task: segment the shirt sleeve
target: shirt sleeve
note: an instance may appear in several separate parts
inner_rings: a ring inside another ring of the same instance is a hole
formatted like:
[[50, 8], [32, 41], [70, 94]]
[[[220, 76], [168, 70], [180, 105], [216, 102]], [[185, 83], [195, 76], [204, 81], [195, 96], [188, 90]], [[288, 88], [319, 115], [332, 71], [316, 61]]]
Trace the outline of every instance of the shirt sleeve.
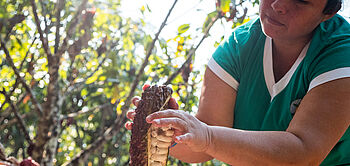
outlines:
[[235, 33], [231, 33], [233, 34], [223, 43], [217, 48], [212, 57], [209, 61], [208, 66], [216, 75], [226, 83], [236, 90], [237, 90], [239, 85], [240, 71], [240, 60], [239, 53], [237, 49], [237, 43], [235, 39]]
[[309, 75], [309, 80], [311, 80], [308, 91], [319, 85], [323, 84], [330, 81], [343, 78], [350, 77], [350, 39], [345, 39], [336, 42], [327, 47], [323, 49], [319, 55], [310, 66]]

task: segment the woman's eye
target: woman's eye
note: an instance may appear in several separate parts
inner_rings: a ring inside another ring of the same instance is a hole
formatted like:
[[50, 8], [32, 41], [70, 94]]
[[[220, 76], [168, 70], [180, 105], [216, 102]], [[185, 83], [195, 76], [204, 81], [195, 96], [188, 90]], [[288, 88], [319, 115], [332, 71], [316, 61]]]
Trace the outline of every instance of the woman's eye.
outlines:
[[296, 1], [303, 4], [307, 4], [309, 2], [305, 0], [298, 0]]

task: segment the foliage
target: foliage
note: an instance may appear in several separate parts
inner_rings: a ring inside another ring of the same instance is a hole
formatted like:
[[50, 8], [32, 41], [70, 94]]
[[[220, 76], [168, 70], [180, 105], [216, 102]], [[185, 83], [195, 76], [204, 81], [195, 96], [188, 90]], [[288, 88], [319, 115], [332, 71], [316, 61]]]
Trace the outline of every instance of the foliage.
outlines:
[[[122, 125], [125, 121], [125, 111], [130, 108], [130, 97], [141, 94], [141, 87], [144, 83], [155, 84], [169, 83], [174, 91], [174, 96], [178, 101], [181, 109], [191, 112], [196, 111], [198, 100], [196, 93], [203, 73], [193, 69], [193, 63], [196, 57], [195, 53], [200, 44], [208, 35], [211, 27], [217, 20], [232, 21], [237, 25], [247, 20], [244, 13], [238, 13], [236, 8], [242, 8], [242, 2], [237, 4], [233, 1], [227, 0], [218, 0], [216, 4], [217, 10], [209, 13], [201, 28], [196, 27], [202, 36], [191, 36], [188, 30], [192, 28], [190, 24], [184, 24], [178, 27], [178, 34], [170, 38], [156, 38], [154, 34], [150, 34], [144, 30], [148, 23], [141, 18], [137, 20], [121, 16], [119, 9], [122, 4], [119, 0], [72, 1], [60, 0], [53, 1], [35, 0], [0, 0], [0, 37], [1, 41], [0, 60], [0, 108], [0, 142], [4, 145], [6, 154], [22, 160], [30, 156], [43, 165], [52, 165], [73, 164], [75, 160], [86, 165], [127, 165], [129, 159], [128, 152], [130, 133]], [[171, 158], [168, 165], [190, 165]], [[152, 12], [147, 4], [140, 9], [141, 13]], [[212, 160], [201, 165], [222, 165], [217, 161]], [[203, 39], [199, 43], [195, 43], [199, 38]], [[143, 63], [147, 64], [143, 70]]]

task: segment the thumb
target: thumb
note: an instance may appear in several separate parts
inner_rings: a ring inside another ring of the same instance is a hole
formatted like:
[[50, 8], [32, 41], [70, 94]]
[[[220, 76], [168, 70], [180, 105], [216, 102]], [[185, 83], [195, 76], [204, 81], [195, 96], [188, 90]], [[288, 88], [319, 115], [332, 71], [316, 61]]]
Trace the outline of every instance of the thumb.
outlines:
[[174, 109], [179, 109], [179, 106], [174, 98], [170, 98], [169, 104], [169, 108]]

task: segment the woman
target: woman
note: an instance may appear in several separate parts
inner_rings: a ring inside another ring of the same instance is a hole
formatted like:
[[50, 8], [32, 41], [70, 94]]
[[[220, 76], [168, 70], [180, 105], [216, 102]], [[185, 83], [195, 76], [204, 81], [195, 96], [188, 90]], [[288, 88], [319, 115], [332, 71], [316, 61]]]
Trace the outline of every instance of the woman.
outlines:
[[[170, 154], [176, 158], [186, 162], [202, 162], [215, 158], [229, 164], [239, 165], [333, 165], [350, 164], [350, 100], [350, 25], [340, 16], [336, 14], [341, 5], [341, 0], [260, 0], [260, 18], [252, 21], [234, 30], [230, 38], [217, 49], [209, 63], [204, 78], [198, 113], [195, 117], [183, 111], [176, 110], [168, 110], [152, 114], [145, 120], [157, 126], [166, 126], [171, 124], [175, 130], [176, 136], [174, 141], [179, 144], [170, 149]], [[131, 111], [127, 115], [131, 120], [135, 112]], [[131, 122], [125, 125], [131, 129]], [[175, 101], [171, 100], [173, 106]]]

